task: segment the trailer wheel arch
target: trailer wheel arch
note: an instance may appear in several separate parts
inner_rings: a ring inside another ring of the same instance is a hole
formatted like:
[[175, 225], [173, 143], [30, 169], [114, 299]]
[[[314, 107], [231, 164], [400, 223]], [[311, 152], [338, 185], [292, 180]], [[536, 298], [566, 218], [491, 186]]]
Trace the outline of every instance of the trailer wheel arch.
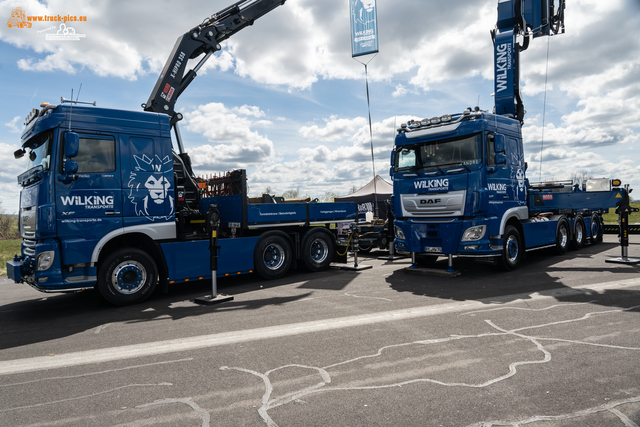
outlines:
[[505, 212], [502, 217], [499, 231], [500, 235], [504, 235], [507, 225], [513, 225], [519, 227], [519, 231], [522, 238], [523, 236], [521, 225], [521, 221], [524, 221], [528, 219], [528, 208], [524, 206], [514, 208], [510, 209]]

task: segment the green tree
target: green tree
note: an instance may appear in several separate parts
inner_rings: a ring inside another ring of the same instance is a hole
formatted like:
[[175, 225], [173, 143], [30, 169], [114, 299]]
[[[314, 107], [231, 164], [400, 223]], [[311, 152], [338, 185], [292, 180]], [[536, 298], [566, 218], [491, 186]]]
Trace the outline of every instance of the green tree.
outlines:
[[285, 191], [282, 193], [282, 197], [286, 199], [291, 199], [298, 198], [299, 196], [299, 187], [295, 189], [290, 189]]
[[11, 215], [6, 213], [2, 205], [2, 201], [0, 199], [0, 239], [15, 239], [19, 238], [18, 225], [18, 217], [15, 215]]
[[323, 202], [333, 202], [336, 197], [339, 197], [339, 194], [336, 193], [331, 191], [327, 191], [320, 197], [320, 201]]

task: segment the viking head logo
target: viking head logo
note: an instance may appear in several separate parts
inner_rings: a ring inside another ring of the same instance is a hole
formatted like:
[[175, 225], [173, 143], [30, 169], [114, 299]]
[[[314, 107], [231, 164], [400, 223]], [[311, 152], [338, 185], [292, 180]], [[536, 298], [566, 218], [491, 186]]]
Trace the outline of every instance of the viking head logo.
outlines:
[[[134, 211], [137, 216], [143, 216], [153, 221], [157, 219], [168, 219], [174, 215], [174, 200], [170, 192], [171, 184], [165, 175], [166, 172], [164, 166], [172, 161], [170, 157], [166, 156], [162, 159], [157, 155], [151, 158], [145, 155], [140, 156], [134, 155], [135, 166], [131, 172], [128, 184], [129, 190], [129, 199], [134, 206]], [[169, 202], [169, 212], [165, 208], [165, 202]]]

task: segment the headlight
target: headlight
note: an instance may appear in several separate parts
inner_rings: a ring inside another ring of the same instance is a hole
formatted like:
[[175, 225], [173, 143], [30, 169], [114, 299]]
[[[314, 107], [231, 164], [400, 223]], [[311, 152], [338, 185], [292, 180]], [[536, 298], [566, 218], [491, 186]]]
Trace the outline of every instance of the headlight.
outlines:
[[396, 226], [394, 226], [395, 230], [395, 234], [398, 239], [405, 240], [406, 238], [403, 231], [400, 227]]
[[37, 265], [37, 271], [44, 271], [51, 267], [53, 263], [55, 254], [54, 251], [47, 251], [39, 254], [37, 258], [36, 267]]
[[468, 228], [464, 233], [461, 240], [464, 241], [471, 241], [480, 240], [484, 235], [486, 230], [486, 226], [482, 225], [480, 226], [476, 226]]

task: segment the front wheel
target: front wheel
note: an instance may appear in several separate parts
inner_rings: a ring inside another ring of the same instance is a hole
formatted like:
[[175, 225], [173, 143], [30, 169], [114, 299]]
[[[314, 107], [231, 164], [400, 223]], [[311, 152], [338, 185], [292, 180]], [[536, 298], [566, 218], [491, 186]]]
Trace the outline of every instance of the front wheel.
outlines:
[[260, 238], [254, 250], [254, 263], [256, 271], [265, 279], [276, 279], [282, 277], [288, 270], [292, 261], [292, 253], [291, 246], [285, 236], [277, 234], [267, 234]]
[[98, 290], [103, 298], [114, 305], [123, 306], [139, 303], [147, 299], [153, 292], [157, 284], [158, 276], [156, 264], [151, 256], [142, 250], [131, 248], [125, 248], [114, 252], [105, 259], [100, 268], [98, 278]]
[[503, 251], [500, 260], [500, 264], [504, 270], [510, 271], [516, 269], [520, 264], [522, 260], [523, 252], [522, 242], [520, 234], [516, 227], [508, 225], [505, 230], [503, 238]]

